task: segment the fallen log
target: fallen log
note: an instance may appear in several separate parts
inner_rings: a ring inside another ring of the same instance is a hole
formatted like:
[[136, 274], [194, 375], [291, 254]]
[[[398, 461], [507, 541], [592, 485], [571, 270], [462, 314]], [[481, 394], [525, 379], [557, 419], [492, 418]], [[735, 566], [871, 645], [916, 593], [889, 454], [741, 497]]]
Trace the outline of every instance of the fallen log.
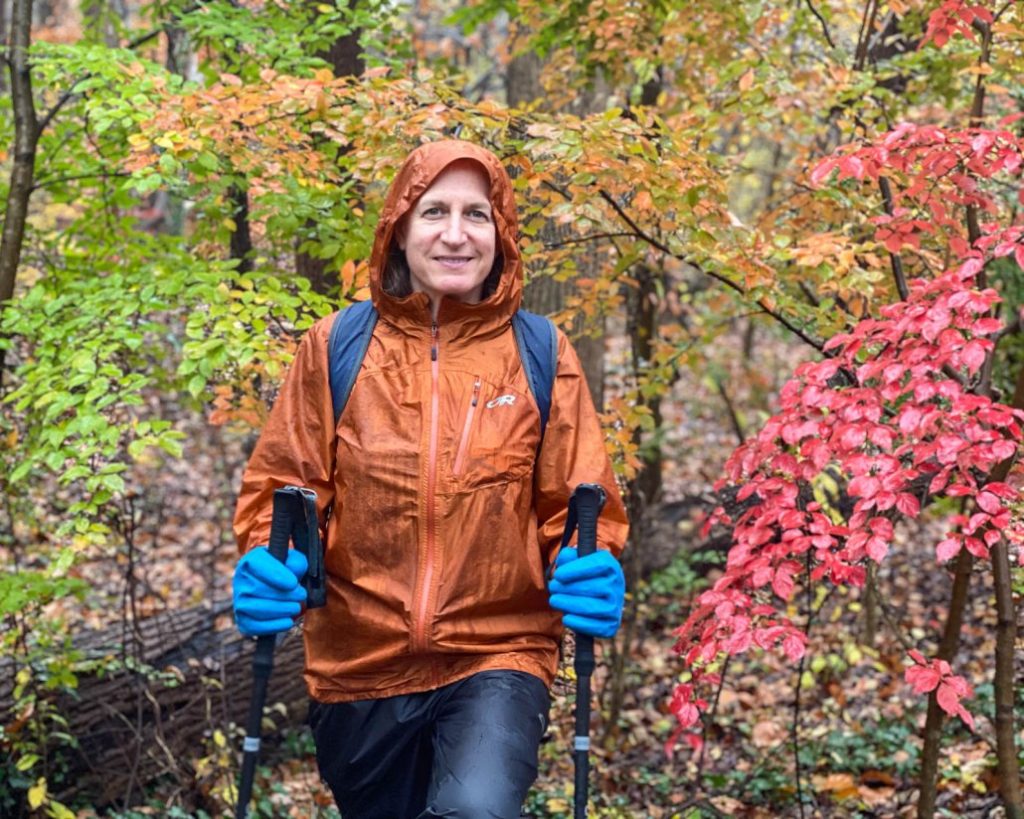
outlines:
[[[77, 740], [77, 747], [56, 749], [53, 769], [62, 771], [60, 781], [53, 784], [61, 801], [84, 800], [97, 807], [112, 805], [126, 807], [140, 802], [146, 785], [167, 774], [183, 788], [194, 782], [193, 762], [202, 756], [214, 731], [221, 730], [233, 747], [240, 747], [241, 739], [230, 727], [244, 725], [251, 685], [251, 664], [255, 641], [242, 637], [230, 623], [230, 602], [158, 614], [139, 622], [134, 629], [122, 625], [75, 635], [73, 645], [95, 670], [81, 674], [74, 695], [59, 697], [55, 706], [68, 723], [66, 731]], [[268, 697], [278, 729], [300, 725], [306, 714], [307, 695], [302, 674], [304, 655], [300, 630], [295, 628], [278, 643]], [[12, 713], [13, 663], [7, 660], [0, 664], [0, 724], [9, 725], [16, 717]]]

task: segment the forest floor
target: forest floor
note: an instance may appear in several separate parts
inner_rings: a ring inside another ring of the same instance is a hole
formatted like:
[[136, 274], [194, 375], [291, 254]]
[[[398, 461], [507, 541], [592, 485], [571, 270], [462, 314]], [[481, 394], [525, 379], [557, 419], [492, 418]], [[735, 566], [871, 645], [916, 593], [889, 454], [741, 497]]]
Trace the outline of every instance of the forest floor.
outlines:
[[[666, 480], [664, 503], [646, 528], [647, 576], [631, 594], [637, 617], [621, 679], [622, 705], [616, 724], [609, 723], [611, 647], [602, 643], [595, 684], [590, 816], [698, 819], [702, 817], [898, 817], [914, 815], [917, 793], [915, 782], [926, 702], [903, 681], [906, 640], [928, 654], [938, 644], [950, 585], [948, 573], [934, 562], [934, 545], [943, 533], [941, 521], [926, 521], [914, 529], [902, 528], [876, 579], [881, 604], [868, 612], [856, 591], [842, 589], [810, 599], [795, 597], [788, 614], [802, 624], [812, 609], [809, 651], [799, 668], [777, 655], [747, 654], [729, 661], [714, 711], [706, 718], [702, 753], [681, 744], [670, 757], [664, 746], [675, 725], [667, 706], [682, 665], [673, 651], [673, 630], [683, 622], [691, 598], [716, 575], [723, 558], [698, 537], [700, 509], [736, 440], [725, 421], [720, 396], [707, 380], [690, 379], [676, 386], [677, 401], [666, 406], [670, 432], [663, 444]], [[173, 466], [159, 459], [140, 467], [140, 481], [175, 486], [173, 502], [157, 492], [140, 495], [133, 538], [134, 559], [131, 601], [138, 616], [212, 597], [226, 599], [235, 553], [229, 530], [234, 495], [251, 438], [195, 422], [185, 458]], [[991, 678], [994, 612], [988, 568], [976, 568], [957, 671], [974, 683], [975, 697], [968, 705], [978, 718], [975, 733], [958, 720], [946, 722], [939, 788], [940, 817], [998, 817]], [[258, 800], [251, 816], [338, 817], [318, 777], [309, 732], [295, 729], [271, 746], [257, 782]], [[540, 753], [540, 775], [523, 809], [531, 816], [557, 819], [572, 816], [573, 768], [571, 754], [574, 689], [570, 644], [552, 692], [551, 727]], [[207, 793], [205, 814], [168, 807], [166, 795], [156, 790], [149, 805], [115, 815], [124, 819], [146, 816], [197, 817], [220, 814]], [[99, 595], [75, 615], [89, 626], [110, 622], [109, 596]], [[82, 575], [98, 585], [111, 582], [109, 562], [98, 561]], [[763, 362], [761, 372], [788, 373], [790, 360]], [[749, 379], [732, 381], [771, 394], [779, 385]], [[221, 772], [226, 783], [233, 778], [235, 761], [229, 752]], [[94, 810], [80, 810], [79, 819], [98, 815]]]

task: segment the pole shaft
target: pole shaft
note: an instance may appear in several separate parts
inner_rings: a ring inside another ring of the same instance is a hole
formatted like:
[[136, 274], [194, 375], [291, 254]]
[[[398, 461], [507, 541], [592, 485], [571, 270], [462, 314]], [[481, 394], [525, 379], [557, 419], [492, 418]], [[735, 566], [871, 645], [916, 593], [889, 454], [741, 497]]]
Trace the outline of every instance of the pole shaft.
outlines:
[[[262, 715], [273, 665], [273, 655], [276, 643], [276, 635], [266, 635], [258, 637], [253, 660], [253, 684], [243, 749], [243, 757], [235, 819], [246, 819], [259, 755]], [[273, 500], [273, 512], [268, 547], [271, 556], [285, 563], [295, 521], [296, 488], [275, 489]]]

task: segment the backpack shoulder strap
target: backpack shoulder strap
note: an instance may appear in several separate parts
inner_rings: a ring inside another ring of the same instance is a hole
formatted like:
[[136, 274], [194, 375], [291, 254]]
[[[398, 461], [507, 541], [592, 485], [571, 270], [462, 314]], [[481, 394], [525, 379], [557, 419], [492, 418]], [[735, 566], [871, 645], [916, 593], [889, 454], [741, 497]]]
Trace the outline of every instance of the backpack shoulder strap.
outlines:
[[329, 335], [328, 350], [329, 377], [336, 425], [344, 409], [367, 351], [377, 319], [377, 313], [371, 301], [353, 303], [339, 312], [334, 321]]
[[533, 395], [540, 411], [542, 440], [550, 412], [553, 388], [557, 368], [557, 354], [558, 342], [554, 323], [546, 317], [519, 308], [512, 318], [512, 324], [522, 363]]

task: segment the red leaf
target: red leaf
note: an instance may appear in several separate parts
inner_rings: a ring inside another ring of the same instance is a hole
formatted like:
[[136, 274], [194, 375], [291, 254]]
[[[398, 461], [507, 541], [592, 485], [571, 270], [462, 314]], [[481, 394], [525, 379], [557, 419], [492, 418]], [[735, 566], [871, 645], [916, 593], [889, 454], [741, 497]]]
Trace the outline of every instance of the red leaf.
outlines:
[[792, 575], [787, 571], [780, 569], [775, 572], [772, 582], [772, 587], [774, 592], [783, 600], [787, 601], [791, 598], [794, 586]]
[[837, 164], [837, 160], [833, 157], [829, 157], [820, 162], [814, 169], [811, 174], [810, 178], [813, 185], [818, 186], [828, 177], [835, 168]]
[[891, 521], [885, 517], [874, 517], [869, 522], [869, 527], [874, 534], [884, 539], [891, 539], [893, 535], [893, 526]]
[[979, 507], [984, 511], [991, 515], [996, 515], [1003, 511], [1003, 507], [996, 495], [989, 491], [983, 491], [977, 496], [976, 501]]
[[866, 434], [863, 429], [853, 425], [849, 425], [844, 428], [840, 436], [840, 442], [843, 448], [852, 450], [860, 446], [866, 440]]
[[875, 536], [870, 538], [867, 543], [866, 547], [867, 555], [877, 563], [881, 563], [888, 553], [888, 545], [886, 541], [879, 537]]
[[988, 559], [990, 555], [989, 547], [981, 540], [975, 537], [965, 537], [964, 544], [968, 551], [975, 556], [982, 559]]
[[971, 374], [976, 373], [984, 363], [986, 356], [986, 345], [982, 341], [976, 340], [972, 340], [966, 344], [961, 353], [961, 358]]
[[896, 505], [897, 509], [903, 514], [909, 517], [916, 517], [920, 512], [920, 503], [916, 497], [907, 493], [902, 493], [897, 496]]
[[938, 685], [937, 700], [940, 707], [948, 714], [952, 716], [956, 716], [960, 710], [960, 695], [954, 687], [944, 680]]
[[929, 692], [935, 689], [939, 684], [941, 680], [941, 676], [939, 672], [932, 667], [923, 665], [913, 665], [906, 669], [905, 674], [905, 679], [907, 683], [911, 685], [914, 692], [920, 694]]
[[805, 643], [800, 635], [792, 632], [783, 639], [783, 650], [788, 659], [792, 662], [798, 662], [805, 653]]
[[922, 416], [921, 412], [915, 407], [909, 406], [902, 410], [899, 421], [899, 425], [901, 432], [905, 435], [909, 435], [917, 430]]
[[942, 541], [936, 546], [936, 556], [939, 562], [945, 562], [958, 554], [963, 546], [959, 538], [950, 538]]
[[985, 490], [994, 494], [997, 496], [1007, 500], [1014, 500], [1017, 496], [1017, 492], [1013, 487], [1006, 483], [993, 481], [986, 485]]
[[881, 482], [875, 477], [868, 475], [865, 475], [852, 479], [848, 485], [848, 492], [851, 496], [869, 499], [875, 496], [881, 488]]

